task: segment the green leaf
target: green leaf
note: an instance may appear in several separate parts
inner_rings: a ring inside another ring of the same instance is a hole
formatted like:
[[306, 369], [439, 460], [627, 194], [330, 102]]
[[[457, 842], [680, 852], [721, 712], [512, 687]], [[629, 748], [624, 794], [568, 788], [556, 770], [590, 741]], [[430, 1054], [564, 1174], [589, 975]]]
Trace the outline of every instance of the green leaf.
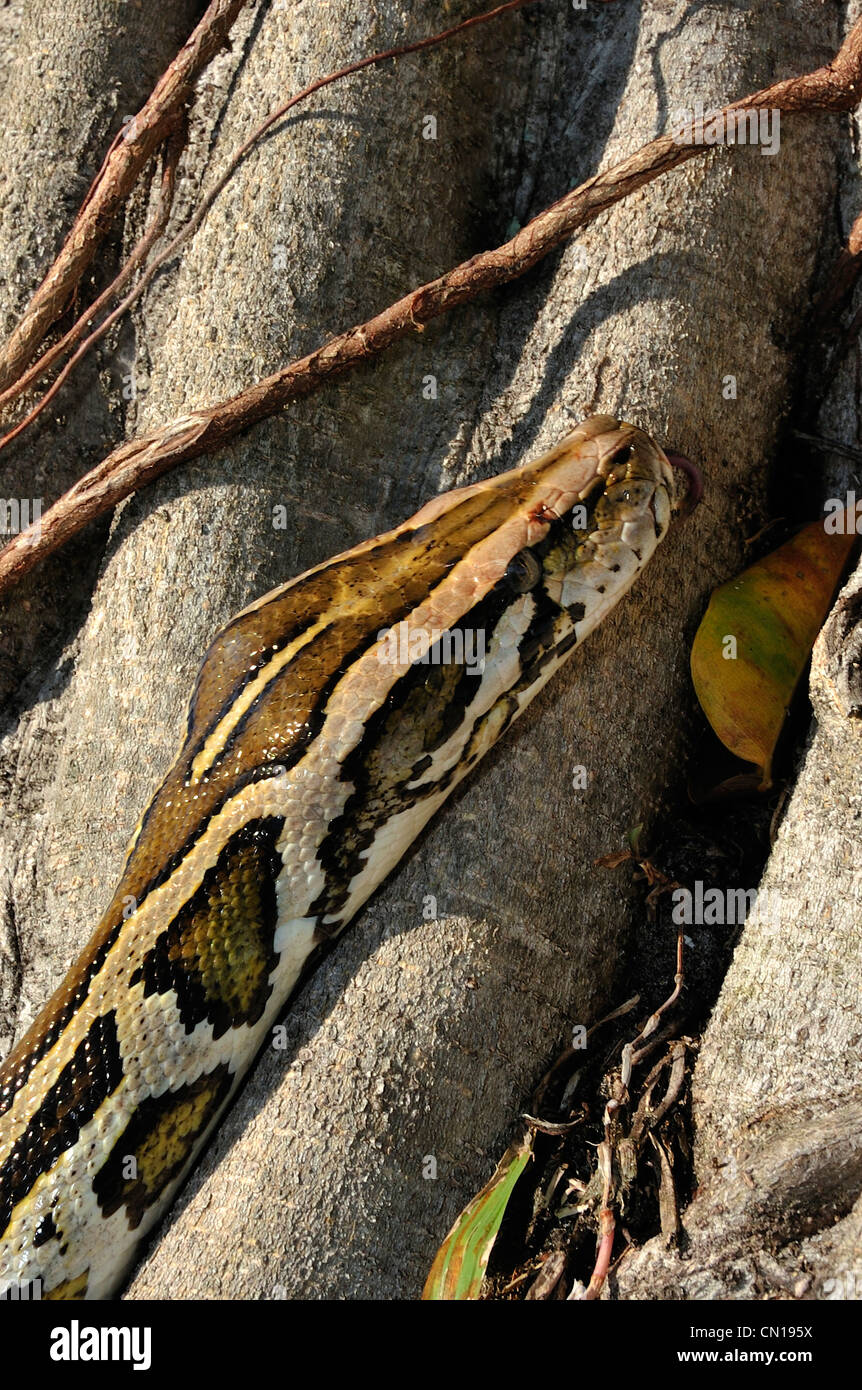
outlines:
[[644, 827], [643, 822], [629, 829], [627, 836], [630, 849], [636, 858], [640, 852], [640, 841]]
[[698, 700], [718, 738], [733, 754], [759, 768], [760, 791], [770, 787], [773, 754], [795, 689], [801, 677], [856, 538], [854, 517], [848, 516], [847, 534], [826, 533], [823, 521], [812, 523], [775, 551], [714, 591], [693, 643], [690, 668]]
[[458, 1218], [437, 1253], [422, 1294], [423, 1300], [474, 1300], [479, 1298], [488, 1261], [512, 1192], [532, 1155], [532, 1135], [526, 1135], [507, 1150], [490, 1181], [472, 1200]]

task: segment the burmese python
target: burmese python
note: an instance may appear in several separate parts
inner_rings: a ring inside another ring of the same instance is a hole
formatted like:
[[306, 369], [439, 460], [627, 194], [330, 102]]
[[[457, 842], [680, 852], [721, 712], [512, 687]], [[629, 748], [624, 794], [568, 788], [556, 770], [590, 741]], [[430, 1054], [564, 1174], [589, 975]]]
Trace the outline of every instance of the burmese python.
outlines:
[[[164, 1211], [290, 995], [322, 946], [340, 932], [403, 854], [428, 819], [580, 642], [626, 591], [667, 530], [676, 493], [667, 457], [643, 432], [609, 417], [592, 417], [542, 458], [500, 476], [434, 498], [411, 519], [267, 594], [234, 618], [212, 642], [195, 685], [183, 748], [134, 832], [120, 884], [93, 938], [0, 1071], [0, 1291], [36, 1282], [44, 1298], [108, 1297], [121, 1284], [141, 1238]], [[478, 639], [485, 658], [469, 666], [465, 653]]]

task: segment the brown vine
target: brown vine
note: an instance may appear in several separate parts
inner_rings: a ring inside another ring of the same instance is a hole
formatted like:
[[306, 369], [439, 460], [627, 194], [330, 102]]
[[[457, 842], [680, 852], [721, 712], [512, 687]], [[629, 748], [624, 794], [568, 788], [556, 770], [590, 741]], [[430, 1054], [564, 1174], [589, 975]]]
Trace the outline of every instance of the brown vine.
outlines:
[[[340, 333], [310, 353], [236, 395], [199, 410], [118, 447], [65, 493], [42, 517], [40, 525], [16, 536], [0, 554], [0, 594], [84, 527], [133, 492], [179, 464], [212, 451], [256, 423], [373, 357], [449, 310], [473, 300], [483, 292], [518, 278], [585, 224], [650, 181], [713, 147], [704, 143], [681, 144], [671, 135], [662, 135], [611, 169], [597, 174], [538, 215], [504, 245], [478, 255], [398, 299], [369, 320]], [[854, 25], [833, 61], [817, 70], [773, 84], [725, 107], [722, 114], [737, 110], [775, 108], [790, 112], [851, 110], [862, 97], [862, 19]]]

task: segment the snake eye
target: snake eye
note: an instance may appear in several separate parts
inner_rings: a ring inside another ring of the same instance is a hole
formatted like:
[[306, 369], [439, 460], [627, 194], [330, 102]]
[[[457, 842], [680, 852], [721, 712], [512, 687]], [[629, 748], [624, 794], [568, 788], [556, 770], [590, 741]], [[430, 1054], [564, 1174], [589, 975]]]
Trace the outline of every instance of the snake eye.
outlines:
[[542, 566], [531, 550], [523, 549], [515, 554], [509, 563], [505, 575], [506, 580], [516, 593], [525, 593], [535, 587], [542, 575]]
[[608, 461], [606, 466], [601, 469], [608, 483], [614, 483], [622, 480], [627, 471], [627, 466], [635, 452], [634, 444], [626, 444], [617, 449]]

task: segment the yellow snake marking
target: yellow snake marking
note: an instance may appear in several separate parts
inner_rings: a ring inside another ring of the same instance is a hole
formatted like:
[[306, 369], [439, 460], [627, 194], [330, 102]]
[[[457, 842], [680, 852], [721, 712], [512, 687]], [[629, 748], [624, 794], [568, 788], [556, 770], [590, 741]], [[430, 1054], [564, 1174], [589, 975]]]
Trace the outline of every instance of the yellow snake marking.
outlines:
[[226, 741], [254, 702], [275, 676], [291, 662], [299, 651], [313, 640], [327, 625], [329, 614], [325, 614], [320, 620], [301, 634], [295, 641], [289, 644], [261, 668], [254, 680], [250, 681], [237, 697], [193, 761], [189, 781], [190, 785], [198, 782], [205, 773], [211, 770], [216, 760], [223, 751]]

